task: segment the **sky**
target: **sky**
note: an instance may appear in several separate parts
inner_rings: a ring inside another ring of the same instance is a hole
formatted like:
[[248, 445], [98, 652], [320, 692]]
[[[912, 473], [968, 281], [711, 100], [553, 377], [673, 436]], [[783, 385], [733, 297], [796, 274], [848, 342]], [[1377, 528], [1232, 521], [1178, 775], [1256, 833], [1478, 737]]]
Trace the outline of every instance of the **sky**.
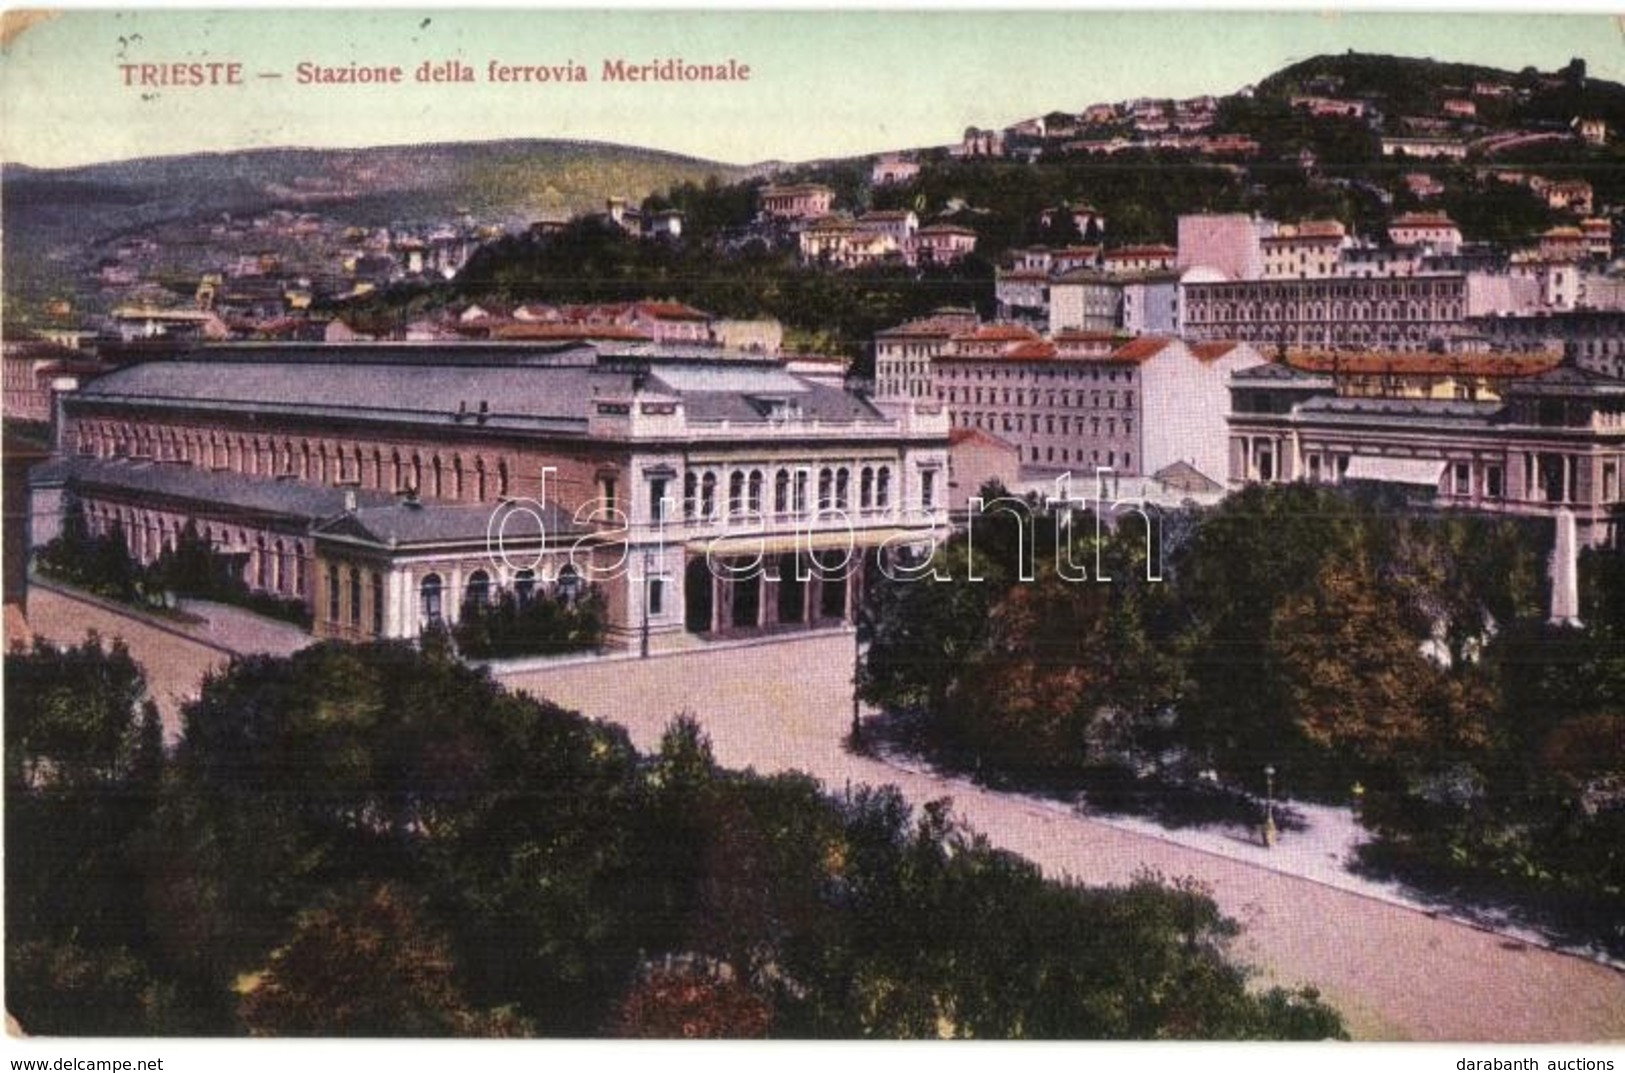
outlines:
[[[1584, 57], [1591, 75], [1625, 82], [1625, 23], [1603, 14], [1310, 12], [1031, 10], [633, 10], [373, 8], [339, 12], [293, 7], [226, 11], [191, 9], [66, 10], [22, 28], [10, 12], [0, 59], [0, 160], [42, 167], [266, 146], [358, 146], [525, 137], [590, 139], [669, 150], [731, 163], [809, 159], [953, 142], [969, 125], [999, 127], [1029, 116], [1140, 96], [1173, 97], [1230, 93], [1300, 58], [1352, 49], [1548, 71]], [[669, 58], [695, 63], [749, 65], [748, 82], [614, 83], [603, 79], [605, 61], [645, 64]], [[241, 63], [241, 85], [142, 86], [139, 64]], [[401, 67], [400, 84], [300, 84], [299, 65]], [[585, 81], [493, 82], [490, 63], [512, 67], [582, 67]], [[418, 83], [413, 76], [422, 64], [466, 66], [473, 82]]]

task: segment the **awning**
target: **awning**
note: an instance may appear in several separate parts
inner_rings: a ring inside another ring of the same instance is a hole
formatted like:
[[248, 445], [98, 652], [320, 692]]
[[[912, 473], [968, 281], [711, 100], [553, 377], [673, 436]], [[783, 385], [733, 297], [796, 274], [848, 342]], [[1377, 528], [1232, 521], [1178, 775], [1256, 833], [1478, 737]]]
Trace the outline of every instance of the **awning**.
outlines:
[[1364, 480], [1398, 484], [1425, 486], [1437, 488], [1441, 481], [1447, 464], [1444, 460], [1405, 458], [1373, 457], [1356, 455], [1351, 457], [1343, 480]]
[[815, 551], [875, 548], [887, 543], [892, 548], [906, 547], [912, 542], [923, 545], [931, 541], [936, 531], [928, 529], [893, 528], [842, 530], [763, 535], [723, 536], [686, 541], [688, 551], [702, 554], [754, 556], [758, 554], [773, 555], [800, 551]]

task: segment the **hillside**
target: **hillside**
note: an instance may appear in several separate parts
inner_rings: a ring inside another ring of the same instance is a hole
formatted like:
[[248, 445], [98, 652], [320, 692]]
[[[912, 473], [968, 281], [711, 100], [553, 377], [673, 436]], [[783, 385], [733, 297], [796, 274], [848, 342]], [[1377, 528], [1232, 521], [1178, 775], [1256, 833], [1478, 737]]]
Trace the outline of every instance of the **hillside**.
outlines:
[[[253, 215], [279, 209], [319, 213], [345, 227], [422, 226], [464, 216], [496, 228], [521, 226], [541, 216], [562, 216], [601, 206], [607, 196], [624, 196], [634, 200], [678, 182], [729, 181], [744, 174], [745, 169], [656, 151], [587, 142], [522, 140], [352, 149], [276, 149], [144, 159], [57, 170], [7, 166], [0, 172], [3, 189], [4, 259], [8, 300], [30, 300], [48, 292], [72, 291], [110, 246], [165, 226], [182, 230], [228, 214]], [[199, 268], [178, 252], [177, 272]], [[198, 251], [184, 236], [170, 247]]]
[[1352, 53], [1318, 56], [1282, 69], [1257, 84], [1256, 97], [1284, 97], [1330, 91], [1339, 97], [1371, 99], [1389, 116], [1435, 114], [1447, 98], [1477, 96], [1482, 107], [1486, 93], [1474, 94], [1475, 87], [1504, 87], [1511, 91], [1484, 119], [1488, 125], [1512, 125], [1554, 122], [1566, 125], [1577, 113], [1598, 116], [1613, 125], [1625, 123], [1625, 86], [1587, 76], [1584, 61], [1575, 61], [1560, 71], [1543, 73], [1529, 66], [1518, 72], [1474, 65], [1415, 58]]

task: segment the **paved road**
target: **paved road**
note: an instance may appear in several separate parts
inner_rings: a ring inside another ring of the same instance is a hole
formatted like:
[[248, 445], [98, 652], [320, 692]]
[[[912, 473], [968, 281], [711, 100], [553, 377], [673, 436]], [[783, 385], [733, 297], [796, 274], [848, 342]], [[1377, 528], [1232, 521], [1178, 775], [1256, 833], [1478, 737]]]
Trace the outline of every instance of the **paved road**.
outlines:
[[1343, 1012], [1353, 1034], [1363, 1039], [1514, 1041], [1625, 1040], [1625, 975], [1592, 962], [1530, 946], [1383, 901], [1102, 823], [1058, 809], [847, 754], [839, 743], [850, 723], [851, 636], [833, 635], [787, 647], [723, 650], [678, 659], [603, 663], [585, 670], [530, 676], [523, 686], [583, 711], [624, 724], [639, 747], [653, 748], [670, 717], [685, 707], [701, 713], [719, 763], [765, 771], [801, 769], [837, 789], [850, 783], [895, 783], [916, 803], [951, 795], [958, 815], [993, 842], [1036, 861], [1048, 874], [1095, 883], [1124, 883], [1146, 867], [1170, 877], [1191, 876], [1208, 885], [1219, 905], [1246, 929], [1235, 951], [1269, 983], [1316, 986]]
[[287, 655], [312, 642], [309, 635], [295, 626], [257, 616], [233, 607], [200, 601], [183, 601], [182, 608], [190, 618], [167, 621], [151, 616], [134, 616], [113, 604], [33, 582], [28, 590], [28, 625], [35, 635], [59, 644], [79, 644], [92, 629], [106, 641], [122, 638], [146, 675], [149, 693], [158, 705], [167, 741], [179, 739], [181, 707], [198, 696], [204, 674], [225, 667], [234, 652]]

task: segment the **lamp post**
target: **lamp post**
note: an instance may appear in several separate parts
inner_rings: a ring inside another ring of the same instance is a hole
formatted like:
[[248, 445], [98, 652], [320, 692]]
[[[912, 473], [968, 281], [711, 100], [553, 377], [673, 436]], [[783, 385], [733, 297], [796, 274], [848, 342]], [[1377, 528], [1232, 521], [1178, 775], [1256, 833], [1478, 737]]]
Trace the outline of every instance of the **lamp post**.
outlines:
[[650, 637], [650, 620], [649, 601], [652, 589], [651, 568], [651, 552], [646, 548], [643, 553], [643, 582], [640, 648], [640, 658], [647, 659], [649, 655]]
[[1266, 799], [1263, 829], [1263, 840], [1266, 848], [1272, 848], [1277, 841], [1277, 832], [1273, 812], [1273, 779], [1275, 772], [1273, 765], [1266, 765], [1263, 770], [1266, 777]]
[[860, 700], [859, 696], [861, 661], [859, 642], [859, 633], [855, 622], [853, 626], [854, 646], [854, 657], [852, 685], [853, 690], [852, 699], [852, 714], [851, 739], [854, 747], [858, 746], [861, 742], [862, 731], [860, 719]]

